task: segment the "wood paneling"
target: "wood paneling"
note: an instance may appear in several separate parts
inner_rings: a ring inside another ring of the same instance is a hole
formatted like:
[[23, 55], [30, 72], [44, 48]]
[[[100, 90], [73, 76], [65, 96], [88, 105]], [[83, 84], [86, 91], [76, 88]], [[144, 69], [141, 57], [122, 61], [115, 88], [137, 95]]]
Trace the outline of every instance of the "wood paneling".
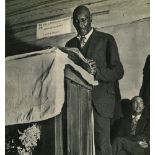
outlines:
[[79, 85], [75, 82], [73, 82], [69, 80], [67, 80], [67, 96], [68, 100], [67, 105], [67, 127], [68, 131], [67, 134], [67, 155], [92, 155], [92, 147], [93, 149], [92, 142], [92, 138], [93, 132], [92, 134], [91, 115], [92, 108], [91, 105], [91, 91], [82, 86]]
[[73, 11], [76, 6], [82, 4], [87, 5], [90, 9], [92, 13], [93, 17], [93, 24], [98, 29], [115, 25], [129, 23], [141, 19], [149, 17], [149, 1], [147, 0], [89, 0], [78, 0], [80, 1], [74, 0], [71, 1], [67, 0], [58, 0], [60, 1], [52, 0], [35, 0], [37, 1], [31, 0], [28, 1], [24, 0], [16, 0], [12, 1], [8, 0], [6, 2], [6, 18], [8, 29], [11, 29], [12, 37], [10, 43], [12, 46], [16, 44], [16, 42], [12, 41], [14, 38], [22, 42], [27, 43], [31, 45], [35, 44], [35, 45], [43, 47], [46, 46], [64, 45], [64, 42], [73, 34], [75, 34], [75, 30], [72, 25], [72, 34], [61, 35], [54, 37], [46, 38], [39, 40], [36, 39], [36, 25], [41, 22], [58, 19], [66, 17], [71, 17]]

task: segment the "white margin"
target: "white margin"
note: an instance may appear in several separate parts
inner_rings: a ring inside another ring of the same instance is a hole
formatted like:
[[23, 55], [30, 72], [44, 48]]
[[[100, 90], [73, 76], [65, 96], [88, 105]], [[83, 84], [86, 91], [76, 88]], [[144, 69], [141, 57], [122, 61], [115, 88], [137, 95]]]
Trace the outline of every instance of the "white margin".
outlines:
[[0, 4], [0, 17], [1, 21], [0, 32], [0, 50], [1, 48], [0, 53], [0, 153], [1, 155], [5, 154], [5, 2], [6, 1], [2, 0]]
[[155, 19], [154, 21], [155, 15], [155, 2], [154, 0], [150, 0], [150, 70], [151, 68], [150, 80], [151, 84], [150, 85], [150, 109], [151, 115], [150, 113], [151, 118], [150, 123], [150, 132], [151, 130], [150, 137], [150, 146], [151, 152], [150, 150], [150, 155], [154, 155], [155, 153], [155, 146], [154, 148], [155, 142], [155, 96], [154, 92], [155, 86]]

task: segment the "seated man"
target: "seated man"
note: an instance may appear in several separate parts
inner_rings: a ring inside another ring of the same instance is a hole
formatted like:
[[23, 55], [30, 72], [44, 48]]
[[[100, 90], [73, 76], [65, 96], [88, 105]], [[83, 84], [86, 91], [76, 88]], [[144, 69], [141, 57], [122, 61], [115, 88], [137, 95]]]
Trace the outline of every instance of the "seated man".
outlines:
[[147, 152], [149, 145], [149, 121], [149, 116], [147, 112], [144, 107], [144, 103], [141, 97], [137, 96], [136, 96], [131, 100], [132, 108], [132, 113], [128, 114], [130, 115], [125, 115], [124, 117], [117, 121], [116, 130], [116, 137], [112, 143], [113, 155], [145, 155], [146, 151]]

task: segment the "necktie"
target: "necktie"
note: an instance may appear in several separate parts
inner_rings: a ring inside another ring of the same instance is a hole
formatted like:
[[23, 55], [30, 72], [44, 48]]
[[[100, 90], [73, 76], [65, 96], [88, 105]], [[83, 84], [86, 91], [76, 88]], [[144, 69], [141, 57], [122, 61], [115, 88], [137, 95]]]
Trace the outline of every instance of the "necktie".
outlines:
[[83, 48], [86, 42], [86, 37], [85, 36], [81, 36], [80, 40], [81, 48]]
[[132, 121], [131, 128], [131, 135], [135, 135], [136, 131], [137, 123], [138, 123], [137, 116], [135, 116]]

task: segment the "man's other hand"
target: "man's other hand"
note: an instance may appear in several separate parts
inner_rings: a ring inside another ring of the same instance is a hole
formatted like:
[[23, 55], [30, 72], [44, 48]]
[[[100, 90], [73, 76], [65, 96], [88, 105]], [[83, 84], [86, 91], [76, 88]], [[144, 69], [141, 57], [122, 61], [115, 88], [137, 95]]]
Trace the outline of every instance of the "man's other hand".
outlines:
[[89, 73], [93, 75], [97, 74], [96, 73], [96, 67], [97, 69], [96, 62], [95, 61], [91, 59], [87, 59], [87, 61], [90, 67], [90, 69]]
[[138, 142], [140, 146], [140, 147], [144, 148], [148, 148], [148, 143], [145, 141], [140, 141]]

